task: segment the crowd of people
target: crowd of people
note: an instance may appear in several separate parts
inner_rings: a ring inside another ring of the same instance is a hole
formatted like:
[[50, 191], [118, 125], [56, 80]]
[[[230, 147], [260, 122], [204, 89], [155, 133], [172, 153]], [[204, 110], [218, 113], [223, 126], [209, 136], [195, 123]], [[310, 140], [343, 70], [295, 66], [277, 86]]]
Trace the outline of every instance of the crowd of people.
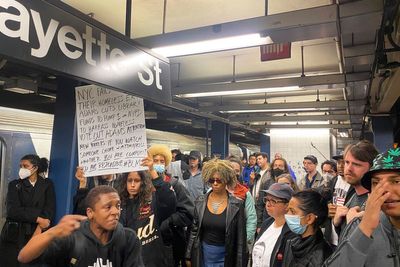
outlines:
[[278, 152], [271, 162], [268, 153], [261, 152], [250, 155], [243, 165], [243, 159], [230, 156], [225, 159], [203, 157], [199, 151], [192, 151], [186, 156], [177, 149], [172, 150], [164, 145], [153, 145], [148, 150], [148, 155], [140, 163], [149, 170], [106, 175], [97, 177], [86, 177], [82, 168], [78, 166], [75, 175], [78, 185], [73, 201], [73, 214], [64, 216], [58, 224], [54, 224], [55, 204], [55, 193], [51, 179], [41, 175], [47, 170], [48, 161], [35, 155], [25, 155], [20, 162], [19, 178], [9, 183], [6, 203], [7, 217], [1, 232], [0, 252], [1, 266], [190, 266], [196, 267], [249, 266], [259, 267], [272, 266], [400, 266], [400, 148], [390, 148], [380, 154], [371, 142], [364, 140], [346, 147], [342, 154], [320, 164], [314, 155], [305, 155], [303, 159], [304, 176], [296, 177], [286, 159]]

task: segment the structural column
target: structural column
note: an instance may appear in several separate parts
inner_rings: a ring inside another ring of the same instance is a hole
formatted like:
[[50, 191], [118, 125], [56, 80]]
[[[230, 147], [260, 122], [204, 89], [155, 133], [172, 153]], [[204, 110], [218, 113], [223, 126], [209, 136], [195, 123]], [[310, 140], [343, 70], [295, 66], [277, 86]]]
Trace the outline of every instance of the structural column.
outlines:
[[77, 182], [74, 177], [77, 164], [78, 164], [77, 149], [76, 127], [75, 118], [75, 87], [79, 85], [77, 81], [59, 77], [55, 110], [50, 161], [49, 177], [53, 180], [55, 186], [56, 200], [56, 223], [64, 215], [72, 212], [72, 200], [77, 188]]
[[390, 117], [388, 116], [384, 116], [386, 117], [373, 117], [372, 120], [372, 127], [374, 135], [374, 143], [377, 148], [380, 152], [383, 152], [389, 148], [393, 147], [394, 138], [393, 135], [393, 123]]
[[223, 159], [229, 155], [229, 148], [230, 132], [230, 128], [228, 124], [221, 122], [217, 121], [213, 121], [212, 123], [211, 144], [211, 155], [216, 155]]
[[266, 135], [262, 134], [260, 136], [260, 151], [263, 152], [267, 153], [269, 156], [269, 158], [273, 158], [272, 157], [270, 154], [270, 137]]

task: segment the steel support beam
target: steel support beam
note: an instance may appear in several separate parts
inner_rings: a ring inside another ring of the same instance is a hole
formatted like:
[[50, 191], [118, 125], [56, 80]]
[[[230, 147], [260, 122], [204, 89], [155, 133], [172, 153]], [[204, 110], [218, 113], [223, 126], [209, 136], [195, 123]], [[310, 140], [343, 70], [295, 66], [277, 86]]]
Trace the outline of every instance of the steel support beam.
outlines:
[[[344, 109], [348, 107], [348, 101], [342, 100], [338, 101], [323, 101], [301, 102], [280, 103], [260, 104], [231, 105], [209, 106], [198, 107], [200, 112], [207, 112], [230, 111], [237, 111], [266, 110], [270, 110], [277, 109], [281, 110], [290, 109], [297, 109], [300, 111], [305, 108], [317, 108], [315, 109], [321, 108]], [[365, 101], [352, 101], [351, 105], [360, 105], [365, 104]]]
[[[342, 74], [332, 74], [330, 75], [323, 75], [299, 77], [276, 79], [249, 81], [237, 82], [214, 84], [187, 85], [185, 86], [172, 88], [172, 94], [177, 95], [197, 93], [204, 93], [219, 92], [237, 90], [283, 87], [296, 86], [305, 87], [323, 85], [333, 85], [344, 86], [345, 82], [345, 76]], [[352, 82], [368, 80], [371, 76], [368, 72], [347, 74], [347, 82]]]
[[330, 120], [345, 121], [350, 120], [350, 116], [348, 115], [313, 115], [291, 116], [267, 116], [249, 115], [247, 116], [233, 117], [229, 119], [232, 122], [272, 122], [281, 121], [279, 122], [288, 121], [321, 121]]
[[[266, 16], [236, 21], [215, 25], [173, 32], [146, 37], [134, 39], [135, 41], [144, 46], [150, 48], [200, 41], [241, 35], [255, 33], [260, 33], [273, 36], [274, 32], [278, 32], [287, 29], [297, 28], [297, 31], [302, 31], [302, 28], [307, 28], [311, 27], [313, 33], [310, 39], [315, 39], [336, 36], [336, 24], [337, 10], [335, 5], [329, 5], [318, 7]], [[292, 41], [289, 34], [285, 41]], [[315, 33], [318, 33], [316, 37]]]

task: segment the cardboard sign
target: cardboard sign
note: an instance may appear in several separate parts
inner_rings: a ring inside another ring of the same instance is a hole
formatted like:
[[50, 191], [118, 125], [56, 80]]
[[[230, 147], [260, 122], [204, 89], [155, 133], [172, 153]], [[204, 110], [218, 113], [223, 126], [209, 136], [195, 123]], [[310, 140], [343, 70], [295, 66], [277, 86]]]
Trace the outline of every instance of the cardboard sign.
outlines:
[[76, 117], [79, 165], [83, 167], [86, 176], [92, 176], [127, 172], [137, 170], [147, 169], [139, 165], [141, 161], [147, 154], [146, 150], [147, 146], [144, 109], [143, 102], [141, 98], [93, 85], [89, 85], [76, 88]]

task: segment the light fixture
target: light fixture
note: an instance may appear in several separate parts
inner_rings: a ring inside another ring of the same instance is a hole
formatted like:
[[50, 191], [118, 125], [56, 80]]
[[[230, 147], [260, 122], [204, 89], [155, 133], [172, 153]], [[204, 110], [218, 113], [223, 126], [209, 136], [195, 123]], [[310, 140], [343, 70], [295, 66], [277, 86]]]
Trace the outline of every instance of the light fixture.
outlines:
[[325, 124], [329, 124], [329, 121], [296, 121], [298, 122], [295, 121], [291, 122], [271, 122], [271, 125], [316, 125]]
[[297, 91], [303, 89], [298, 86], [291, 86], [287, 87], [283, 87], [263, 88], [247, 89], [239, 90], [223, 91], [211, 92], [195, 93], [176, 95], [180, 97], [190, 98], [199, 97], [220, 96], [233, 95], [250, 94], [263, 93], [284, 92], [293, 91]]
[[257, 33], [255, 34], [250, 34], [231, 37], [222, 38], [204, 41], [195, 42], [183, 44], [162, 47], [158, 47], [151, 49], [155, 52], [166, 57], [171, 57], [204, 53], [214, 52], [233, 49], [263, 45], [274, 43], [269, 36], [262, 37]]
[[[294, 111], [298, 112], [307, 111], [315, 111], [318, 109], [316, 108], [290, 108], [288, 109], [269, 109], [251, 110], [236, 110], [224, 111], [220, 111], [220, 113], [259, 113], [264, 112], [268, 113], [269, 112], [273, 113], [286, 112]], [[320, 108], [317, 110], [321, 110], [326, 108]]]

